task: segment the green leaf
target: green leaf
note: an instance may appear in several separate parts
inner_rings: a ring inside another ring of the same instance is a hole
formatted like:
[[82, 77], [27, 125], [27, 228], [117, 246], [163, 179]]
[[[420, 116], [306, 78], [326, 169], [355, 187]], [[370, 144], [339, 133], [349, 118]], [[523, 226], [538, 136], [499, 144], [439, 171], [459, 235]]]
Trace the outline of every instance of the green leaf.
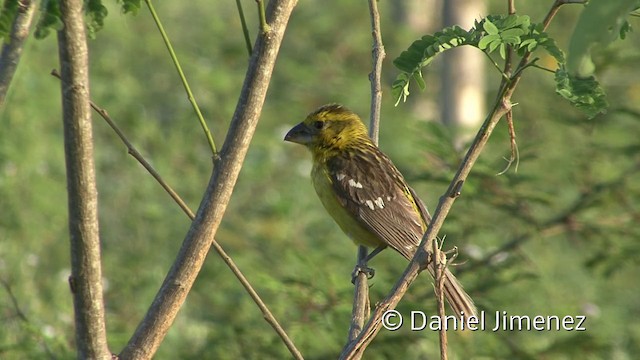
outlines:
[[500, 39], [493, 41], [489, 44], [489, 53], [492, 53], [498, 46], [502, 44]]
[[554, 39], [549, 37], [545, 37], [542, 41], [539, 42], [539, 45], [547, 51], [550, 55], [554, 57], [559, 64], [565, 64], [565, 57], [564, 53], [557, 45]]
[[35, 34], [34, 34], [37, 39], [41, 39], [46, 37], [50, 33], [51, 29], [58, 31], [63, 28], [63, 23], [61, 19], [61, 15], [59, 7], [58, 1], [54, 0], [45, 0], [45, 3], [43, 5], [43, 11], [39, 20], [36, 26]]
[[131, 13], [134, 15], [136, 15], [140, 8], [140, 0], [118, 0], [118, 2], [122, 4], [122, 10], [125, 14], [127, 13]]
[[501, 27], [505, 29], [511, 28], [515, 26], [518, 26], [520, 22], [519, 20], [519, 16], [515, 15], [509, 15], [501, 20], [500, 23], [501, 23]]
[[604, 91], [593, 76], [582, 78], [570, 75], [563, 66], [555, 72], [556, 89], [556, 93], [566, 99], [576, 107], [585, 113], [590, 119], [601, 113], [605, 112], [608, 105]]
[[394, 66], [401, 71], [392, 86], [392, 95], [397, 99], [396, 106], [400, 100], [405, 101], [409, 93], [409, 85], [412, 80], [423, 90], [426, 86], [420, 70], [429, 64], [440, 53], [449, 49], [465, 45], [476, 45], [476, 36], [471, 32], [469, 32], [457, 26], [442, 29], [433, 35], [425, 35], [420, 39], [415, 41], [393, 61]]
[[420, 90], [424, 90], [426, 88], [426, 84], [423, 77], [421, 72], [417, 72], [413, 74], [413, 79], [418, 85], [420, 89]]
[[536, 39], [531, 38], [529, 39], [523, 40], [520, 44], [520, 48], [526, 48], [529, 52], [533, 51], [538, 44]]
[[18, 6], [18, 0], [6, 0], [3, 5], [2, 11], [0, 13], [0, 38], [2, 38], [7, 42], [9, 41], [9, 37], [14, 20], [15, 15], [17, 14]]
[[495, 35], [499, 33], [499, 32], [498, 28], [489, 20], [487, 18], [484, 22], [483, 27], [487, 34], [491, 35]]
[[478, 43], [478, 48], [482, 50], [486, 49], [490, 43], [497, 41], [501, 40], [500, 39], [499, 35], [495, 34], [493, 35], [489, 35], [482, 37]]
[[88, 35], [91, 39], [95, 37], [95, 33], [101, 29], [104, 25], [104, 20], [108, 14], [107, 8], [103, 6], [101, 0], [85, 0], [85, 5], [86, 9], [85, 12], [88, 18], [87, 23]]
[[395, 105], [397, 106], [400, 101], [406, 101], [409, 94], [408, 85], [409, 87], [409, 78], [408, 74], [403, 72], [403, 73], [399, 74], [397, 78], [392, 85], [392, 96], [396, 101]]
[[523, 29], [519, 28], [511, 28], [501, 32], [501, 36], [504, 40], [504, 38], [509, 38], [513, 37], [514, 38], [518, 38], [526, 33], [527, 32]]
[[[39, 39], [45, 38], [49, 34], [51, 30], [59, 31], [64, 27], [62, 20], [58, 1], [54, 0], [45, 0], [41, 16], [36, 26], [35, 37]], [[95, 37], [95, 33], [101, 29], [104, 25], [104, 20], [108, 14], [107, 8], [103, 6], [101, 0], [85, 0], [85, 14], [87, 18], [86, 23], [88, 35], [91, 38]]]

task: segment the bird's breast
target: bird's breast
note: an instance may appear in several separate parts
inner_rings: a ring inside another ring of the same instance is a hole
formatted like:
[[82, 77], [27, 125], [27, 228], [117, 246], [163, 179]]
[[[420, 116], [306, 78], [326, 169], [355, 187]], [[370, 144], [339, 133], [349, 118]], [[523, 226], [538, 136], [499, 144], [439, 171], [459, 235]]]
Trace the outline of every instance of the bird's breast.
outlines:
[[345, 233], [357, 244], [372, 247], [380, 246], [384, 243], [368, 229], [359, 219], [356, 215], [351, 213], [334, 192], [334, 185], [328, 169], [320, 164], [314, 164], [311, 175], [314, 187], [318, 196], [326, 210]]

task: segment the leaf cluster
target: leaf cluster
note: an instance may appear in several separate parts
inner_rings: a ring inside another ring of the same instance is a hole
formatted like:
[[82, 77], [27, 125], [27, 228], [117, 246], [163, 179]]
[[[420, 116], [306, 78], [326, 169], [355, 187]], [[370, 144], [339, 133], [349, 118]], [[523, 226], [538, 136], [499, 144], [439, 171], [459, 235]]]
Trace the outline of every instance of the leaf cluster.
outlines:
[[[42, 5], [43, 10], [38, 21], [35, 32], [35, 38], [42, 39], [47, 37], [52, 30], [57, 31], [61, 29], [63, 25], [61, 17], [59, 0], [45, 0]], [[94, 38], [96, 33], [103, 28], [105, 20], [108, 14], [108, 10], [103, 4], [102, 0], [84, 0], [84, 6], [86, 19], [87, 33], [90, 38]], [[140, 0], [118, 0], [124, 13], [131, 13], [136, 14], [140, 7]], [[0, 16], [0, 36], [4, 35], [4, 11], [2, 16]], [[6, 3], [17, 2], [17, 0], [11, 0]]]
[[[548, 70], [555, 72], [556, 92], [591, 118], [605, 111], [608, 106], [605, 93], [593, 76], [579, 76], [574, 72], [567, 72], [567, 59], [564, 53], [558, 46], [554, 38], [544, 31], [545, 25], [541, 23], [533, 23], [528, 15], [490, 15], [477, 21], [469, 31], [456, 26], [447, 28], [432, 35], [427, 35], [417, 40], [393, 62], [401, 72], [392, 85], [392, 93], [397, 103], [406, 100], [410, 93], [409, 86], [412, 79], [422, 91], [427, 86], [422, 76], [422, 69], [430, 64], [437, 55], [446, 50], [466, 45], [474, 47], [485, 53], [499, 70], [500, 66], [491, 57], [496, 52], [502, 60], [506, 60], [509, 49], [513, 49], [515, 53], [522, 58], [538, 49], [542, 49], [556, 61], [557, 70]], [[618, 36], [624, 37], [631, 27], [625, 22], [616, 28]], [[521, 65], [512, 73], [516, 74], [529, 66], [537, 67], [535, 59]], [[620, 21], [620, 13], [615, 13], [619, 16], [611, 16], [609, 21]], [[501, 73], [505, 79], [510, 80], [511, 74]]]
[[0, 14], [0, 35], [6, 43], [9, 40], [8, 37], [10, 33], [13, 21], [19, 7], [18, 0], [6, 0], [3, 5]]

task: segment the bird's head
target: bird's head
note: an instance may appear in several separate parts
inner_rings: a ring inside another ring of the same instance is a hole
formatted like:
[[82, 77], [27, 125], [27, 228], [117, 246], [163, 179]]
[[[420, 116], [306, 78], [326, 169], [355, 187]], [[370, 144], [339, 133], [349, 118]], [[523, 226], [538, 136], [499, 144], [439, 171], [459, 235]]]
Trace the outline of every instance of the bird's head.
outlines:
[[314, 155], [327, 152], [338, 151], [348, 148], [359, 142], [369, 142], [370, 140], [367, 134], [367, 129], [357, 114], [339, 104], [329, 104], [321, 107], [308, 115], [305, 120], [294, 127], [286, 134], [284, 140], [304, 145], [311, 150]]

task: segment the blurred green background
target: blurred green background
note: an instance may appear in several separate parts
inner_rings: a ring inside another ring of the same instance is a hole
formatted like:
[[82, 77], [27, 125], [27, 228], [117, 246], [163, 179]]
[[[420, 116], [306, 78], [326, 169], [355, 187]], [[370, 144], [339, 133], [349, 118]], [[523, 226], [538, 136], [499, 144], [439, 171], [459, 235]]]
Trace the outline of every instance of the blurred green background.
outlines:
[[[514, 117], [520, 153], [520, 166], [498, 177], [510, 152], [506, 123], [500, 123], [443, 228], [445, 248], [460, 247], [459, 278], [482, 310], [520, 315], [587, 315], [587, 331], [449, 333], [450, 359], [632, 359], [640, 350], [639, 299], [640, 142], [640, 38], [632, 32], [627, 40], [593, 50], [599, 76], [611, 106], [607, 114], [589, 120], [554, 93], [553, 74], [529, 69], [515, 95]], [[304, 148], [281, 141], [286, 131], [319, 105], [339, 101], [368, 119], [370, 99], [368, 74], [371, 68], [371, 29], [366, 1], [301, 1], [292, 15], [259, 125], [217, 239], [230, 254], [308, 359], [335, 358], [346, 341], [353, 290], [350, 279], [357, 251], [323, 210], [309, 181], [310, 159]], [[65, 177], [59, 83], [48, 72], [59, 67], [54, 33], [44, 40], [29, 39], [5, 106], [0, 111], [0, 345], [0, 358], [75, 358], [72, 302], [67, 283], [69, 264]], [[144, 7], [137, 16], [125, 15], [111, 1], [105, 27], [90, 44], [92, 99], [107, 111], [170, 184], [196, 209], [211, 172], [211, 158], [207, 143], [151, 18]], [[157, 291], [189, 227], [189, 220], [131, 156], [100, 117], [94, 114], [95, 153], [98, 178], [107, 324], [111, 351], [119, 352], [135, 329]], [[386, 53], [380, 144], [432, 210], [464, 154], [455, 149], [452, 132], [437, 122], [440, 61], [426, 70], [427, 92], [414, 91], [408, 102], [395, 107], [389, 89], [397, 73], [390, 62], [416, 38], [440, 28], [436, 14], [424, 30], [406, 24], [410, 10], [392, 2], [379, 2]], [[163, 359], [279, 359], [291, 356], [226, 266], [212, 253], [156, 358]], [[157, 2], [157, 8], [219, 147], [223, 141], [241, 86], [248, 59], [234, 2], [196, 2]], [[436, 332], [413, 332], [406, 328], [396, 332], [382, 330], [366, 352], [365, 359], [421, 359], [439, 356]], [[377, 274], [371, 282], [372, 304], [384, 296], [407, 264], [399, 255], [387, 250], [372, 262]], [[415, 310], [435, 313], [431, 281], [423, 274], [398, 306], [403, 315]], [[563, 7], [549, 31], [564, 49], [581, 7]], [[519, 12], [540, 21], [551, 3], [545, 2], [517, 2]], [[492, 101], [500, 75], [486, 61], [487, 103]], [[244, 1], [253, 41], [257, 20], [253, 1]], [[489, 12], [504, 13], [504, 1], [489, 1]], [[543, 56], [541, 65], [554, 66]]]

